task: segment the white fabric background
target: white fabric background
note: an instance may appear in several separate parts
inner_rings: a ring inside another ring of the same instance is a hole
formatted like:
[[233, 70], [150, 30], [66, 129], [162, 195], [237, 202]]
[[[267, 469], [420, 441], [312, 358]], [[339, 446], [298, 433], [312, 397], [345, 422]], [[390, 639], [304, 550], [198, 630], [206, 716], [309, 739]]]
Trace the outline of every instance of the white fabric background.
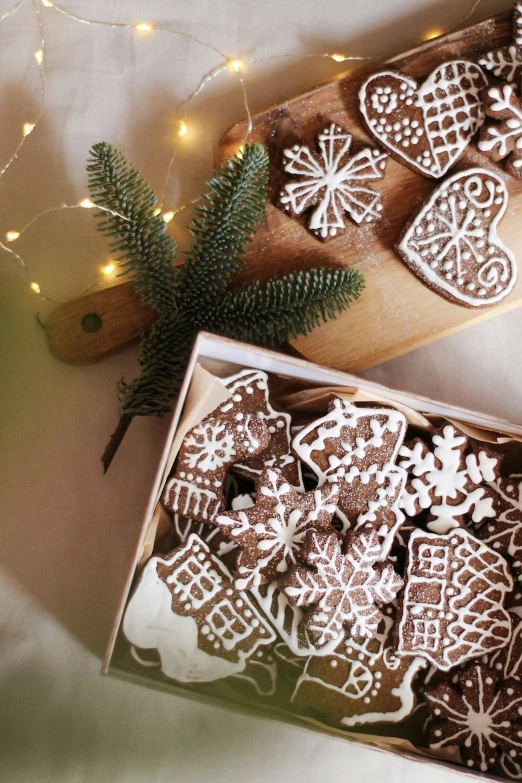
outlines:
[[[0, 777], [8, 781], [156, 781], [329, 780], [450, 781], [457, 777], [337, 741], [199, 705], [99, 676], [100, 660], [134, 543], [165, 425], [158, 421], [135, 421], [108, 477], [101, 476], [99, 456], [116, 420], [115, 381], [135, 372], [135, 347], [87, 368], [58, 363], [50, 354], [34, 314], [50, 312], [30, 291], [22, 270], [5, 254], [0, 255], [2, 385], [0, 395], [2, 436], [0, 558]], [[0, 184], [0, 234], [21, 226], [41, 209], [65, 202], [74, 203], [86, 195], [85, 161], [90, 144], [103, 139], [119, 145], [159, 190], [175, 136], [175, 105], [192, 92], [202, 75], [219, 63], [215, 55], [184, 38], [80, 25], [45, 7], [47, 94], [46, 115]], [[456, 25], [472, 4], [465, 0], [174, 0], [63, 0], [67, 10], [103, 20], [135, 23], [143, 20], [183, 29], [241, 59], [291, 52], [333, 52], [383, 56], [412, 45], [429, 29]], [[522, 317], [515, 311], [366, 373], [385, 383], [522, 422], [520, 406]], [[72, 298], [94, 278], [107, 253], [87, 211], [44, 217], [18, 244], [31, 266], [31, 275], [52, 298]], [[0, 161], [6, 160], [18, 140], [21, 124], [36, 115], [39, 97], [33, 54], [39, 45], [31, 2], [0, 27]], [[189, 128], [166, 204], [173, 207], [198, 194], [212, 167], [212, 150], [224, 129], [243, 114], [235, 77], [227, 73], [205, 91], [186, 117]], [[343, 67], [323, 59], [302, 61], [283, 60], [250, 67], [246, 73], [252, 109], [261, 108], [336, 75]], [[509, 0], [483, 0], [475, 19], [506, 8]], [[0, 13], [9, 8], [8, 0], [0, 0]]]

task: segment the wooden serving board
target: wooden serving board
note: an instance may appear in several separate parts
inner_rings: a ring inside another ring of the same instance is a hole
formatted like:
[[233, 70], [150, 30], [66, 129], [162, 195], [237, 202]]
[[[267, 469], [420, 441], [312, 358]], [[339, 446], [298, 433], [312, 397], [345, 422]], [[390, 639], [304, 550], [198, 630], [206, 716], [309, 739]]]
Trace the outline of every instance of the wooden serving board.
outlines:
[[[450, 303], [424, 285], [404, 264], [393, 251], [393, 246], [403, 227], [437, 185], [437, 181], [425, 179], [389, 157], [385, 178], [372, 186], [383, 195], [384, 217], [382, 221], [359, 227], [347, 220], [347, 231], [323, 244], [304, 227], [305, 219], [293, 219], [269, 203], [265, 220], [248, 251], [246, 266], [237, 281], [242, 282], [257, 278], [264, 282], [272, 276], [317, 266], [341, 265], [361, 269], [366, 279], [366, 288], [360, 300], [335, 320], [294, 341], [292, 346], [309, 360], [345, 371], [358, 371], [392, 358], [467, 326], [486, 319], [522, 304], [522, 183], [505, 175], [510, 197], [509, 208], [498, 228], [499, 237], [513, 252], [520, 268], [518, 282], [511, 294], [497, 306], [473, 309]], [[358, 93], [362, 80], [385, 64], [417, 79], [423, 79], [444, 61], [455, 59], [477, 60], [480, 54], [511, 41], [511, 10], [467, 28], [430, 41], [387, 61], [355, 72], [343, 79], [325, 85], [252, 117], [253, 127], [249, 140], [263, 143], [269, 152], [271, 197], [273, 202], [284, 181], [282, 159], [283, 151], [299, 141], [309, 142], [328, 124], [334, 122], [354, 135], [354, 149], [369, 143], [376, 145], [364, 129], [358, 110]], [[118, 286], [103, 292], [106, 316], [99, 332], [82, 337], [80, 347], [72, 345], [81, 321], [81, 299], [57, 310], [48, 328], [54, 352], [62, 358], [74, 361], [91, 360], [136, 336], [136, 319], [148, 320], [128, 292], [124, 297], [126, 310], [122, 313], [122, 297], [117, 297]], [[237, 152], [246, 135], [246, 121], [227, 131], [219, 146], [217, 159], [221, 162]], [[472, 142], [450, 173], [473, 166], [491, 167], [502, 174], [503, 170], [481, 154]], [[113, 335], [112, 316], [108, 308], [112, 296], [114, 300], [116, 328]], [[96, 293], [84, 305], [95, 313]], [[57, 332], [66, 333], [68, 340], [65, 349]]]

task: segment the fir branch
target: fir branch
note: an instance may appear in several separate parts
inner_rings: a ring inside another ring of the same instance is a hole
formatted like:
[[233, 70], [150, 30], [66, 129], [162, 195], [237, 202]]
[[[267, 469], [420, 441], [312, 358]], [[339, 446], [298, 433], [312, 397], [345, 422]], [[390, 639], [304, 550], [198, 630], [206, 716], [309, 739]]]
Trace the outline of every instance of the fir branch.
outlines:
[[142, 370], [141, 376], [128, 383], [121, 379], [118, 386], [121, 413], [133, 416], [162, 416], [170, 410], [179, 388], [190, 352], [194, 330], [192, 324], [177, 313], [165, 318], [161, 317], [156, 321], [148, 335], [143, 338], [138, 356], [138, 362]]
[[245, 260], [237, 258], [245, 253], [246, 244], [253, 239], [256, 225], [263, 214], [267, 197], [268, 171], [268, 155], [261, 144], [246, 144], [241, 156], [233, 158], [219, 170], [207, 185], [209, 190], [205, 202], [194, 209], [193, 226], [189, 229], [194, 241], [180, 273], [180, 281], [185, 307], [196, 308], [199, 312], [213, 309], [215, 303], [224, 293], [232, 275], [238, 272]]
[[103, 142], [92, 146], [88, 167], [90, 196], [93, 202], [118, 214], [110, 215], [101, 211], [95, 215], [98, 220], [98, 230], [114, 238], [110, 248], [126, 272], [132, 272], [133, 281], [144, 303], [157, 311], [160, 316], [167, 317], [177, 306], [177, 282], [178, 272], [174, 265], [176, 254], [176, 246], [172, 238], [166, 234], [166, 224], [160, 215], [155, 215], [158, 200], [149, 185], [127, 161], [122, 153], [109, 144]]
[[324, 322], [335, 317], [361, 295], [365, 285], [364, 277], [358, 270], [316, 268], [302, 272], [295, 272], [279, 279], [275, 278], [269, 281], [263, 289], [257, 281], [241, 289], [227, 293], [216, 305], [211, 316], [201, 323], [201, 327], [213, 332], [245, 341], [268, 346], [280, 346], [287, 342], [290, 338], [305, 335]]
[[365, 280], [357, 270], [319, 269], [292, 273], [280, 279], [273, 279], [263, 288], [257, 283], [227, 293], [229, 278], [241, 268], [246, 245], [254, 237], [256, 225], [262, 215], [267, 194], [268, 158], [263, 147], [256, 144], [246, 145], [243, 153], [221, 168], [210, 182], [206, 203], [196, 208], [192, 228], [193, 246], [179, 272], [174, 266], [176, 249], [173, 240], [166, 233], [166, 224], [156, 212], [157, 200], [150, 186], [116, 149], [102, 142], [93, 147], [88, 168], [91, 197], [98, 204], [118, 214], [97, 213], [98, 229], [113, 238], [111, 249], [116, 252], [145, 303], [157, 311], [158, 318], [151, 331], [142, 341], [138, 357], [141, 375], [130, 382], [121, 380], [119, 385], [120, 419], [102, 458], [105, 471], [110, 464], [134, 416], [162, 415], [169, 411], [183, 377], [195, 334], [200, 328], [263, 345], [282, 345], [291, 337], [308, 333], [322, 322], [334, 317], [360, 296]]

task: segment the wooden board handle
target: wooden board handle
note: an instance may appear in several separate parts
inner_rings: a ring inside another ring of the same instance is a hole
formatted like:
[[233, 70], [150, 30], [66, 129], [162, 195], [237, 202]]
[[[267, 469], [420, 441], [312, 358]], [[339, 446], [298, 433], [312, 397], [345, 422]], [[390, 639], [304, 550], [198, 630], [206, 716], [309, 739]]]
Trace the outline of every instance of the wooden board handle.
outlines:
[[49, 342], [52, 353], [63, 361], [77, 364], [93, 362], [119, 349], [126, 344], [138, 338], [151, 327], [156, 317], [155, 311], [142, 305], [138, 294], [132, 284], [127, 283], [110, 287], [78, 298], [58, 307], [51, 316], [47, 329]]

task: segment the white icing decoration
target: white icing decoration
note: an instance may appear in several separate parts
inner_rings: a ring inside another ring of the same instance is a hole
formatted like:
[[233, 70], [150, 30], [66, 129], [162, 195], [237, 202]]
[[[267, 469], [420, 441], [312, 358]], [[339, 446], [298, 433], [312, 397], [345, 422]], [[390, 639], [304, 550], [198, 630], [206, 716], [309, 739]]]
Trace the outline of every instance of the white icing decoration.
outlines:
[[[360, 91], [360, 110], [372, 133], [382, 145], [393, 151], [397, 156], [426, 176], [439, 178], [444, 175], [462, 153], [474, 134], [484, 122], [484, 114], [482, 110], [481, 90], [487, 85], [487, 80], [480, 67], [473, 63], [462, 60], [446, 62], [434, 71], [420, 87], [414, 79], [393, 71], [382, 71], [372, 75], [363, 84]], [[394, 93], [397, 102], [393, 109], [397, 115], [403, 112], [409, 113], [413, 105], [421, 110], [426, 141], [429, 145], [429, 152], [425, 151], [420, 162], [415, 155], [409, 155], [396, 135], [395, 142], [372, 121], [372, 113], [375, 109], [374, 91], [383, 80], [394, 85]], [[413, 99], [404, 92], [400, 93], [397, 86], [401, 83], [406, 84]]]
[[[517, 280], [517, 267], [512, 253], [499, 239], [496, 232], [497, 226], [507, 207], [508, 195], [504, 181], [496, 174], [485, 169], [475, 168], [454, 175], [433, 192], [430, 198], [404, 234], [397, 249], [415, 273], [435, 288], [443, 289], [452, 298], [469, 306], [480, 306], [493, 304], [501, 300], [509, 294]], [[437, 236], [428, 238], [421, 226], [429, 212], [434, 212], [441, 227]], [[466, 207], [460, 208], [456, 195], [447, 193], [453, 183], [463, 184]], [[488, 293], [487, 299], [471, 295], [477, 283], [490, 289], [497, 284], [501, 283], [501, 290]], [[473, 278], [463, 275], [463, 252], [469, 252], [473, 260]], [[484, 236], [497, 254], [494, 259], [485, 259], [480, 244]], [[502, 202], [490, 221], [491, 213], [487, 208], [493, 204], [495, 191], [502, 193]], [[424, 256], [423, 251], [434, 239], [439, 240], [441, 244], [434, 253]], [[453, 271], [451, 277], [443, 276], [437, 271], [439, 265], [456, 271], [457, 280], [453, 280]], [[436, 267], [432, 268], [430, 255], [437, 261]], [[481, 221], [480, 228], [473, 221], [477, 219]]]
[[204, 421], [190, 432], [185, 441], [186, 445], [193, 449], [191, 453], [187, 453], [184, 463], [191, 469], [198, 468], [202, 471], [214, 471], [229, 463], [234, 453], [234, 437], [224, 422], [216, 420]]
[[[406, 431], [406, 420], [403, 414], [393, 408], [359, 408], [347, 401], [340, 398], [335, 398], [333, 408], [328, 414], [300, 430], [293, 442], [293, 448], [298, 457], [312, 469], [318, 478], [318, 485], [322, 486], [326, 483], [335, 483], [352, 485], [359, 482], [364, 485], [374, 477], [381, 485], [389, 475]], [[394, 447], [387, 456], [389, 460], [371, 464], [361, 469], [353, 464], [356, 459], [363, 460], [368, 450], [381, 448], [384, 443], [383, 437], [387, 432], [396, 435]], [[344, 453], [342, 457], [332, 455], [327, 469], [323, 470], [314, 459], [314, 453], [324, 451], [326, 443], [342, 437], [341, 446]], [[349, 529], [350, 523], [340, 504], [343, 498], [340, 494], [336, 512], [343, 524], [343, 534]], [[358, 435], [359, 428], [363, 420], [369, 421], [372, 434], [366, 441]], [[305, 442], [311, 433], [316, 434], [310, 443]], [[400, 477], [400, 472], [395, 474], [396, 479]]]
[[[457, 691], [451, 705], [449, 693], [443, 693], [441, 700], [436, 689], [432, 692], [426, 691], [429, 706], [436, 715], [437, 708], [445, 718], [444, 723], [444, 739], [430, 743], [430, 748], [437, 749], [451, 745], [459, 746], [471, 755], [466, 762], [468, 767], [477, 766], [481, 772], [486, 772], [494, 766], [500, 749], [513, 758], [522, 755], [522, 741], [516, 738], [521, 736], [519, 721], [505, 720], [512, 717], [516, 707], [522, 703], [520, 691], [515, 695], [513, 691], [488, 674], [488, 670], [477, 664], [467, 671], [473, 679], [465, 680], [459, 677], [461, 694]], [[506, 703], [506, 694], [513, 697], [510, 703]]]
[[382, 196], [365, 185], [383, 178], [387, 154], [366, 146], [354, 156], [349, 155], [353, 135], [332, 124], [318, 136], [319, 156], [306, 146], [285, 150], [285, 173], [299, 177], [299, 181], [286, 183], [280, 197], [281, 205], [287, 205], [296, 216], [313, 207], [309, 223], [310, 230], [323, 238], [334, 235], [345, 227], [343, 213], [347, 212], [353, 221], [358, 224], [382, 217]]
[[165, 490], [165, 497], [168, 498], [168, 508], [173, 511], [185, 515], [192, 511], [195, 516], [207, 520], [212, 520], [221, 508], [222, 502], [213, 491], [196, 486], [186, 481], [174, 478], [167, 482]]
[[510, 83], [514, 81], [520, 72], [519, 69], [522, 64], [522, 4], [517, 2], [515, 5], [513, 13], [513, 33], [512, 37], [513, 43], [493, 51], [491, 51], [481, 57], [478, 62], [488, 70], [492, 72], [497, 78]]
[[[504, 158], [511, 169], [511, 173], [519, 177], [522, 175], [517, 170], [522, 164], [522, 106], [512, 85], [502, 85], [488, 89], [489, 104], [488, 113], [499, 122], [485, 126], [478, 144], [479, 149], [486, 154], [490, 155], [495, 161]], [[501, 203], [498, 199], [494, 203]]]
[[346, 539], [344, 554], [337, 535], [308, 531], [300, 558], [308, 567], [295, 567], [287, 576], [281, 588], [293, 604], [299, 606], [314, 606], [307, 617], [307, 627], [319, 649], [333, 640], [341, 642], [345, 634], [344, 625], [349, 627], [351, 636], [374, 637], [383, 615], [375, 605], [390, 603], [404, 582], [391, 565], [375, 566], [381, 554], [381, 547], [376, 531], [370, 530], [354, 534]]
[[[386, 560], [392, 547], [396, 534], [405, 521], [405, 517], [400, 507], [400, 499], [403, 492], [407, 477], [407, 473], [403, 468], [395, 466], [387, 471], [386, 475], [389, 480], [389, 484], [379, 488], [376, 499], [370, 499], [368, 503], [368, 511], [358, 517], [354, 530], [358, 531], [365, 528], [372, 527], [376, 530], [380, 540], [382, 549], [380, 561]], [[384, 512], [384, 522], [378, 529], [375, 524], [380, 515], [380, 512]], [[386, 518], [388, 514], [392, 520], [391, 524], [387, 523]], [[390, 505], [390, 496], [395, 498]]]
[[[234, 591], [256, 616], [259, 631], [254, 631], [254, 620], [247, 624], [225, 593], [231, 578], [225, 566], [211, 554], [206, 544], [196, 534], [191, 534], [184, 545], [178, 548], [166, 559], [154, 557], [147, 562], [136, 589], [127, 606], [123, 621], [123, 632], [130, 643], [140, 648], [157, 650], [161, 660], [161, 669], [166, 676], [181, 682], [202, 682], [215, 680], [243, 671], [248, 657], [262, 644], [268, 644], [274, 640], [274, 635], [245, 594]], [[234, 653], [235, 660], [224, 658], [221, 654], [211, 655], [199, 648], [198, 632], [209, 639], [216, 638], [215, 649]], [[183, 609], [191, 614], [184, 616], [172, 610], [173, 596], [180, 601], [187, 601]], [[158, 576], [158, 564], [175, 567], [165, 582]], [[197, 621], [202, 609], [205, 619], [204, 625]], [[204, 560], [196, 558], [199, 552], [204, 552]], [[246, 648], [236, 647], [248, 639]], [[173, 584], [172, 593], [167, 584]]]
[[[250, 549], [255, 540], [257, 550], [250, 556], [256, 561], [245, 568], [242, 554], [239, 559], [235, 581], [236, 587], [241, 590], [250, 589], [268, 580], [265, 576], [266, 570], [275, 571], [279, 577], [296, 563], [296, 558], [308, 529], [331, 529], [330, 520], [336, 509], [337, 486], [322, 488], [299, 496], [279, 472], [268, 468], [262, 475], [259, 481], [256, 505], [251, 510], [247, 509], [218, 516], [215, 521], [227, 536]], [[251, 517], [256, 520], [259, 510], [266, 517], [253, 524]]]
[[260, 586], [259, 588], [254, 587], [249, 591], [270, 621], [285, 644], [297, 658], [306, 658], [311, 655], [318, 656], [328, 655], [335, 650], [339, 643], [338, 639], [333, 639], [321, 649], [317, 649], [309, 638], [303, 623], [303, 610], [289, 603], [287, 596], [279, 589], [277, 581]]
[[[429, 450], [423, 442], [417, 441], [412, 448], [405, 445], [399, 449], [399, 465], [413, 474], [406, 491], [401, 494], [399, 504], [408, 516], [415, 516], [420, 510], [429, 509], [434, 518], [427, 523], [428, 529], [439, 534], [444, 534], [461, 525], [460, 517], [470, 514], [473, 522], [478, 523], [495, 515], [493, 500], [483, 486], [476, 486], [484, 482], [494, 481], [500, 458], [491, 457], [484, 451], [468, 454], [465, 458], [465, 468], [461, 467], [464, 452], [468, 442], [466, 436], [458, 432], [450, 423], [443, 427], [442, 435], [436, 434], [432, 437], [433, 451]], [[463, 497], [459, 504], [455, 502], [459, 497]]]
[[459, 664], [505, 646], [511, 631], [511, 617], [503, 607], [503, 599], [514, 586], [507, 563], [503, 558], [463, 529], [456, 529], [446, 536], [437, 536], [416, 528], [411, 535], [408, 547], [408, 561], [401, 616], [397, 625], [397, 651], [402, 654], [420, 654], [439, 669], [446, 671]]
[[[256, 410], [256, 415], [265, 422], [272, 436], [279, 430], [284, 430], [284, 435], [272, 440], [268, 446], [262, 454], [265, 467], [272, 467], [279, 468], [299, 491], [304, 491], [300, 465], [290, 453], [291, 431], [291, 417], [288, 413], [276, 411], [270, 403], [269, 394], [268, 376], [265, 372], [258, 370], [245, 369], [222, 380], [231, 393], [245, 391], [249, 396], [254, 393], [253, 384], [263, 393], [262, 410]], [[235, 467], [256, 481], [263, 469], [252, 465], [247, 461], [236, 463]], [[274, 455], [273, 446], [274, 442], [279, 443], [279, 450]], [[283, 470], [287, 466], [291, 466], [291, 472]], [[282, 446], [284, 441], [286, 451]]]
[[292, 698], [294, 702], [300, 689], [305, 683], [312, 682], [354, 702], [349, 715], [341, 718], [340, 723], [345, 726], [352, 726], [380, 722], [398, 722], [408, 716], [414, 708], [415, 698], [412, 683], [418, 671], [428, 665], [424, 658], [416, 657], [411, 660], [399, 683], [391, 689], [391, 695], [399, 699], [400, 707], [395, 711], [383, 712], [367, 711], [364, 706], [371, 703], [371, 699], [367, 700], [367, 695], [377, 696], [383, 675], [382, 671], [375, 668], [382, 664], [390, 672], [396, 671], [403, 664], [404, 660], [395, 655], [390, 643], [390, 636], [394, 623], [393, 618], [385, 616], [374, 639], [360, 641], [350, 638], [343, 651], [338, 649], [332, 656], [329, 666], [336, 668], [346, 659], [353, 664], [350, 668], [347, 680], [340, 686], [309, 674], [310, 666], [314, 666], [314, 658], [309, 658], [303, 672], [298, 680]]

